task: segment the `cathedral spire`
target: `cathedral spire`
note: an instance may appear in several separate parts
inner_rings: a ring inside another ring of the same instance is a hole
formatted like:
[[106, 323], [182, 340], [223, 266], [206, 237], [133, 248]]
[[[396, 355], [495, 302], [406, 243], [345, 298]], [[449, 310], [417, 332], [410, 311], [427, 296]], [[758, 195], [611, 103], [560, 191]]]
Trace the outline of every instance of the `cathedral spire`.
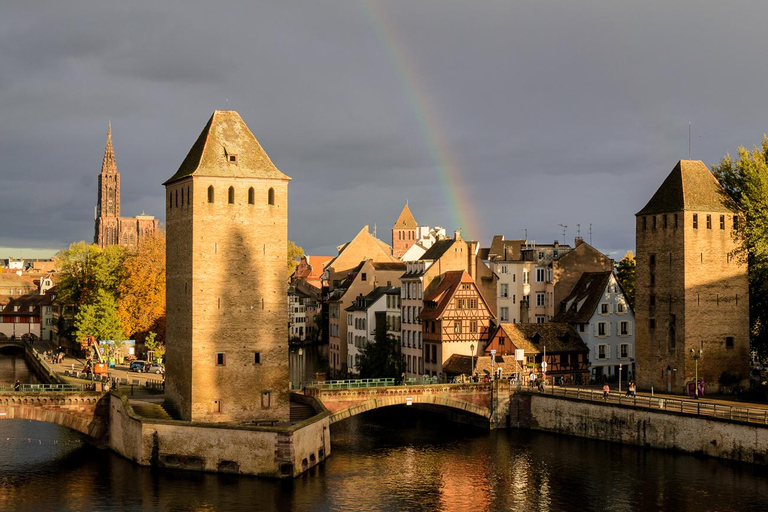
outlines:
[[102, 165], [102, 173], [109, 172], [117, 172], [116, 161], [112, 142], [111, 125], [111, 120], [108, 125], [107, 142]]

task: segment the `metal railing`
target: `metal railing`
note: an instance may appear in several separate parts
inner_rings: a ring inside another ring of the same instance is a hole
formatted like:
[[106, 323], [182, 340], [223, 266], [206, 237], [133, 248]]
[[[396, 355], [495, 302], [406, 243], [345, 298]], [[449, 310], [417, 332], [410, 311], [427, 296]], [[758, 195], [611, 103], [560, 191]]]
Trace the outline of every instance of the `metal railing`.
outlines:
[[[66, 384], [21, 384], [18, 392], [60, 392], [83, 391], [85, 387], [82, 385]], [[0, 391], [15, 391], [15, 386], [11, 385], [0, 386]]]
[[376, 379], [335, 380], [325, 381], [315, 381], [304, 383], [302, 387], [314, 387], [327, 390], [339, 389], [362, 388], [378, 387], [395, 386], [395, 378], [378, 378]]
[[[701, 400], [684, 400], [666, 397], [640, 396], [627, 396], [622, 393], [610, 392], [607, 396], [600, 390], [551, 386], [546, 386], [543, 393], [550, 395], [589, 401], [630, 406], [647, 409], [671, 411], [690, 415], [720, 418], [736, 421], [768, 425], [768, 410], [727, 405]], [[535, 392], [524, 386], [522, 390]]]

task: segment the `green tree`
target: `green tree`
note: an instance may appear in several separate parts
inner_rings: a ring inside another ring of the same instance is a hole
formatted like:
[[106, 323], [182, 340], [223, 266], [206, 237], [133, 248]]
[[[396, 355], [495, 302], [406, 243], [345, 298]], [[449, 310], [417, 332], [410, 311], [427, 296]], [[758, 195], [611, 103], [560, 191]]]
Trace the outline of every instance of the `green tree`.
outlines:
[[387, 333], [387, 325], [386, 318], [379, 316], [376, 323], [373, 341], [369, 341], [361, 350], [361, 357], [357, 368], [361, 378], [392, 378], [399, 379], [405, 368], [405, 364], [402, 359], [399, 342], [395, 337]]
[[77, 341], [81, 340], [87, 335], [95, 336], [97, 340], [124, 340], [124, 335], [117, 314], [117, 305], [115, 299], [106, 290], [99, 290], [93, 303], [85, 304], [80, 307], [75, 317], [74, 326]]
[[94, 244], [87, 244], [81, 241], [71, 244], [69, 248], [59, 252], [55, 257], [59, 271], [59, 276], [57, 284], [58, 293], [57, 298], [61, 304], [78, 306], [94, 301], [99, 290], [105, 290], [114, 296], [119, 282], [119, 272], [126, 254], [125, 249], [119, 246], [112, 246], [102, 249]]
[[634, 309], [635, 300], [636, 278], [636, 262], [632, 251], [628, 251], [621, 261], [618, 264], [616, 268], [618, 279], [624, 291], [627, 300], [630, 306]]
[[288, 279], [292, 275], [296, 268], [297, 264], [301, 257], [305, 255], [303, 249], [295, 244], [295, 242], [289, 240], [287, 250], [287, 273]]
[[731, 197], [735, 206], [741, 210], [746, 221], [740, 224], [740, 228], [733, 233], [739, 246], [734, 255], [747, 263], [748, 267], [750, 310], [750, 335], [751, 347], [763, 358], [768, 357], [768, 137], [764, 136], [760, 146], [755, 146], [751, 151], [739, 146], [735, 159], [728, 154], [711, 169]]

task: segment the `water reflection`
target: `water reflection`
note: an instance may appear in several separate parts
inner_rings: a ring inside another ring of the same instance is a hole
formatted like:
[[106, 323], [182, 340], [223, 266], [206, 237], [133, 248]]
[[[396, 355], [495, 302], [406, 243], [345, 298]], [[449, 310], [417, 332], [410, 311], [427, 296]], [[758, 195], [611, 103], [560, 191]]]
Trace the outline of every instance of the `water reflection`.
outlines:
[[22, 350], [12, 347], [0, 349], [0, 387], [4, 386], [7, 387], [12, 386], [17, 379], [22, 383], [38, 383], [39, 381], [35, 375], [28, 367]]

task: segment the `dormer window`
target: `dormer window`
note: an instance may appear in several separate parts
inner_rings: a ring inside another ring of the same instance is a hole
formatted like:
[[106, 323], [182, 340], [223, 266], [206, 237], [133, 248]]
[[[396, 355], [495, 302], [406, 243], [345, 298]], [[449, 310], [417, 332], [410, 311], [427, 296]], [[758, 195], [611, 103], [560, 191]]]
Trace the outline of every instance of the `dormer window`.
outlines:
[[237, 163], [238, 159], [237, 155], [235, 154], [229, 154], [228, 157], [228, 161], [232, 163]]

